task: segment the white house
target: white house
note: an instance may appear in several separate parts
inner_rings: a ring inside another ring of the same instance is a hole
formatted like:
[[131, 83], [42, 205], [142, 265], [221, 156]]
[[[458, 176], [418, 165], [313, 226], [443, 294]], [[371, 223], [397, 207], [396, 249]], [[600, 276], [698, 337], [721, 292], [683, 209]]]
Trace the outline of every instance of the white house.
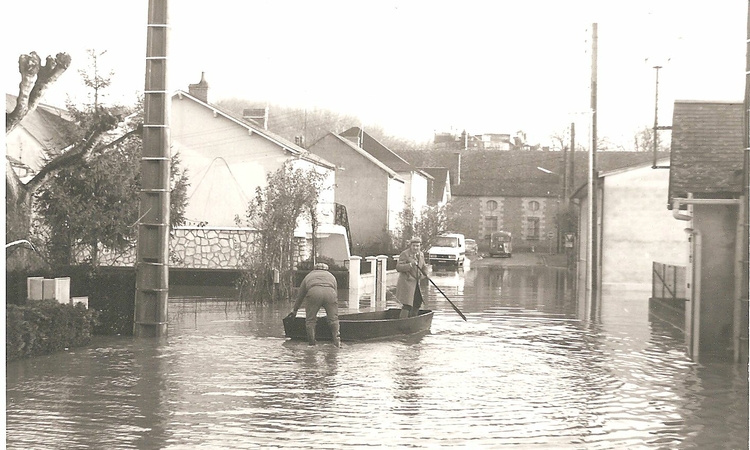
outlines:
[[186, 217], [191, 223], [217, 227], [232, 227], [236, 225], [235, 217], [244, 217], [249, 201], [255, 197], [257, 188], [265, 188], [267, 181], [267, 175], [276, 171], [286, 162], [290, 162], [296, 167], [314, 170], [324, 174], [326, 178], [319, 202], [321, 223], [333, 223], [335, 171], [332, 164], [279, 136], [272, 133], [251, 121], [236, 117], [209, 103], [208, 98], [208, 85], [203, 77], [200, 83], [190, 86], [190, 92], [178, 91], [172, 96], [170, 128], [172, 151], [180, 157], [182, 166], [187, 172], [190, 184]]

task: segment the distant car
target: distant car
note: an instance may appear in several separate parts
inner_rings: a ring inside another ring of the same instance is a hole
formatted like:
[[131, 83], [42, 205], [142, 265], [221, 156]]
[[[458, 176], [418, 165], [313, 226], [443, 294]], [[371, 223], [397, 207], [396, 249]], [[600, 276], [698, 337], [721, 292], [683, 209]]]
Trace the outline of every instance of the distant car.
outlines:
[[478, 250], [477, 242], [473, 239], [465, 239], [466, 250], [466, 254], [476, 254]]

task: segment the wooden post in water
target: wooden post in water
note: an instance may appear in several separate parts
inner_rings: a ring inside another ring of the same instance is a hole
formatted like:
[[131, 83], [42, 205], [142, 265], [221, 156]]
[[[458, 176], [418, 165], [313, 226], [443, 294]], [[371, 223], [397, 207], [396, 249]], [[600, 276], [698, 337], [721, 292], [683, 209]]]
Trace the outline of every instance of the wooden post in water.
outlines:
[[135, 337], [164, 337], [167, 332], [168, 266], [170, 210], [169, 186], [170, 170], [169, 125], [169, 95], [167, 87], [168, 0], [148, 0], [148, 15], [146, 65], [144, 100], [143, 145], [141, 163], [141, 180], [140, 203], [136, 266], [136, 287], [134, 333]]

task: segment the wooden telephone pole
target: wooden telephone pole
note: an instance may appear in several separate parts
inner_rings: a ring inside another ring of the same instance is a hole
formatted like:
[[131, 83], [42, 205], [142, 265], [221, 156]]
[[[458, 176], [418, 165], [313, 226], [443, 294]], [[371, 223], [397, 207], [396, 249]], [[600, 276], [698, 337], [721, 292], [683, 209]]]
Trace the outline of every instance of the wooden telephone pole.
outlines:
[[143, 145], [141, 163], [141, 180], [140, 203], [138, 231], [136, 266], [136, 288], [134, 330], [135, 337], [165, 337], [167, 330], [168, 268], [170, 205], [169, 93], [167, 88], [168, 0], [149, 0], [148, 9], [146, 68], [144, 99]]
[[591, 112], [591, 149], [589, 155], [588, 186], [588, 199], [589, 203], [588, 214], [588, 249], [587, 266], [588, 270], [587, 277], [587, 289], [593, 304], [597, 297], [598, 285], [598, 266], [599, 254], [598, 235], [597, 188], [598, 182], [596, 165], [597, 139], [597, 82], [598, 32], [598, 24], [594, 23], [592, 27], [592, 54], [591, 77], [591, 96], [590, 100]]

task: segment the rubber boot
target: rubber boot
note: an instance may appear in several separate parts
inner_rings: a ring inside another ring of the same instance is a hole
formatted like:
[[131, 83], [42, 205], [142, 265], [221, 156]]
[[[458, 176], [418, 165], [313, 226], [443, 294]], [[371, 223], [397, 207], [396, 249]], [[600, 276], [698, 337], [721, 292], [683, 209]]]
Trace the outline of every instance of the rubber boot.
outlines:
[[306, 328], [308, 343], [311, 347], [312, 346], [316, 345], [315, 330], [315, 325], [307, 325]]
[[414, 306], [411, 308], [409, 316], [412, 317], [416, 317], [419, 313], [419, 312], [422, 302], [421, 294], [417, 296], [415, 296], [414, 302]]
[[330, 326], [333, 343], [334, 347], [341, 347], [339, 324], [337, 320], [335, 323], [331, 323]]
[[411, 309], [411, 307], [407, 305], [403, 305], [399, 316], [400, 319], [407, 318], [409, 317]]

